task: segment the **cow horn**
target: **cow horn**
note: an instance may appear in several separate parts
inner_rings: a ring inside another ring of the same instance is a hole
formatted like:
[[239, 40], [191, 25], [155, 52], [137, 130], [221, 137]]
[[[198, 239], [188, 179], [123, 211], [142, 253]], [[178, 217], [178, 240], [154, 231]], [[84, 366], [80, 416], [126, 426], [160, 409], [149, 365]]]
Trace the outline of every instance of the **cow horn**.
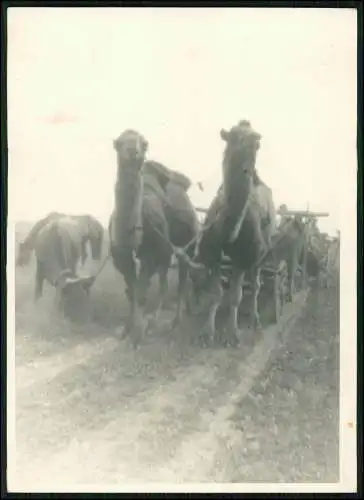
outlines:
[[90, 288], [94, 283], [96, 279], [96, 276], [83, 276], [81, 277], [75, 277], [77, 278], [71, 277], [67, 277], [64, 282], [63, 287], [64, 288], [70, 285], [80, 284], [82, 288]]
[[110, 257], [110, 253], [108, 253], [108, 254], [103, 261], [97, 272], [95, 274], [87, 276], [76, 276], [78, 277], [66, 276], [64, 279], [62, 286], [62, 288], [64, 288], [68, 286], [76, 284], [80, 284], [82, 288], [87, 289], [88, 289], [93, 285], [96, 280], [96, 279], [101, 272], [105, 266]]

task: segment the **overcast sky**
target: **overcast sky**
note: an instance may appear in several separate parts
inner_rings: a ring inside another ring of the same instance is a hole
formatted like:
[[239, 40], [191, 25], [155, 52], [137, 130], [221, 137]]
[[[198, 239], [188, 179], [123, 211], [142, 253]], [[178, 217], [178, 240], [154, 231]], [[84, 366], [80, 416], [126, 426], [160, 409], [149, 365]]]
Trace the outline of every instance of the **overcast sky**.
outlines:
[[112, 140], [126, 128], [135, 128], [144, 134], [150, 143], [149, 157], [186, 173], [194, 181], [205, 182], [205, 194], [192, 187], [190, 194], [196, 204], [206, 206], [214, 195], [221, 178], [222, 142], [218, 133], [222, 127], [230, 127], [241, 119], [248, 119], [263, 137], [257, 163], [259, 174], [272, 189], [276, 205], [285, 202], [291, 209], [305, 209], [308, 202], [311, 209], [330, 212], [330, 218], [322, 222], [321, 227], [333, 234], [340, 225], [340, 208], [342, 196], [348, 196], [347, 178], [356, 174], [356, 13], [349, 9], [213, 9], [9, 8], [8, 17], [9, 210], [14, 219], [33, 220], [53, 210], [75, 213], [90, 212], [106, 223], [112, 209], [116, 166]]

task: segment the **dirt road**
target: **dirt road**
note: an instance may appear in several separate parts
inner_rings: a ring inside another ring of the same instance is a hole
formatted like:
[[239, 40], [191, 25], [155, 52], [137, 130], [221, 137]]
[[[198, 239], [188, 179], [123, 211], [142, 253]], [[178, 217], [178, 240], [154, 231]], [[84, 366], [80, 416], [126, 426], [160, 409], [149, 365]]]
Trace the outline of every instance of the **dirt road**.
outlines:
[[127, 343], [114, 336], [115, 326], [124, 314], [125, 304], [121, 306], [120, 285], [109, 271], [93, 293], [95, 321], [79, 328], [48, 316], [52, 291], [35, 308], [31, 302], [31, 271], [17, 276], [16, 333], [16, 410], [17, 482], [24, 485], [24, 491], [33, 491], [40, 486], [53, 491], [57, 486], [88, 484], [122, 484], [134, 482], [175, 482], [338, 481], [338, 323], [335, 315], [338, 308], [336, 291], [320, 291], [311, 295], [302, 320], [293, 326], [294, 307], [288, 308], [285, 318], [290, 336], [282, 347], [276, 350], [278, 336], [276, 328], [268, 328], [262, 337], [247, 337], [239, 349], [202, 349], [191, 342], [192, 325], [173, 337], [167, 330], [149, 337], [136, 353]]

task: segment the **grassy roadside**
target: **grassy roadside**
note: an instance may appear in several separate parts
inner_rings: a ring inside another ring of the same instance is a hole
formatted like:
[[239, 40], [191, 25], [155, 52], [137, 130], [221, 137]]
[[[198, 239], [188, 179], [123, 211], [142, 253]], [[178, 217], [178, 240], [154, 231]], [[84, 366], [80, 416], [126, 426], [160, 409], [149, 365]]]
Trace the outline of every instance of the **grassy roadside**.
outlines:
[[298, 321], [286, 344], [276, 352], [269, 366], [259, 378], [247, 397], [240, 403], [233, 420], [235, 427], [241, 431], [244, 443], [240, 449], [234, 451], [234, 467], [229, 481], [236, 482], [337, 482], [339, 478], [339, 298], [338, 290], [334, 288], [327, 290], [316, 290], [311, 293], [303, 315]]

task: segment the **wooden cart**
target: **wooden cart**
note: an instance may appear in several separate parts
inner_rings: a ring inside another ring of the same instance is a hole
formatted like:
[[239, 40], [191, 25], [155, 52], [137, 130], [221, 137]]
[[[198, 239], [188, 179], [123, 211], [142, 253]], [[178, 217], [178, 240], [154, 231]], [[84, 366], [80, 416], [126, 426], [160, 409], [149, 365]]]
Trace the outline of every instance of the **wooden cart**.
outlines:
[[[273, 240], [273, 249], [266, 255], [262, 261], [261, 274], [261, 293], [267, 294], [273, 301], [274, 320], [277, 324], [280, 321], [285, 303], [289, 300], [289, 277], [287, 261], [278, 257], [275, 253], [275, 246], [283, 235], [288, 225], [282, 226], [281, 233], [279, 228], [275, 240]], [[308, 284], [307, 269], [307, 256], [308, 242], [312, 228], [312, 222], [319, 217], [326, 217], [330, 214], [324, 212], [294, 211], [285, 209], [284, 211], [277, 210], [277, 214], [283, 217], [286, 217], [293, 221], [294, 217], [304, 223], [304, 240], [302, 265], [297, 268], [296, 282], [300, 282], [299, 289], [306, 288]], [[224, 288], [228, 286], [231, 272], [231, 264], [230, 260], [227, 256], [223, 256], [221, 268], [222, 270], [221, 277]], [[251, 292], [252, 287], [250, 281], [244, 281], [243, 285], [244, 289], [244, 296]], [[201, 214], [206, 214], [207, 210], [202, 208], [195, 209]]]

